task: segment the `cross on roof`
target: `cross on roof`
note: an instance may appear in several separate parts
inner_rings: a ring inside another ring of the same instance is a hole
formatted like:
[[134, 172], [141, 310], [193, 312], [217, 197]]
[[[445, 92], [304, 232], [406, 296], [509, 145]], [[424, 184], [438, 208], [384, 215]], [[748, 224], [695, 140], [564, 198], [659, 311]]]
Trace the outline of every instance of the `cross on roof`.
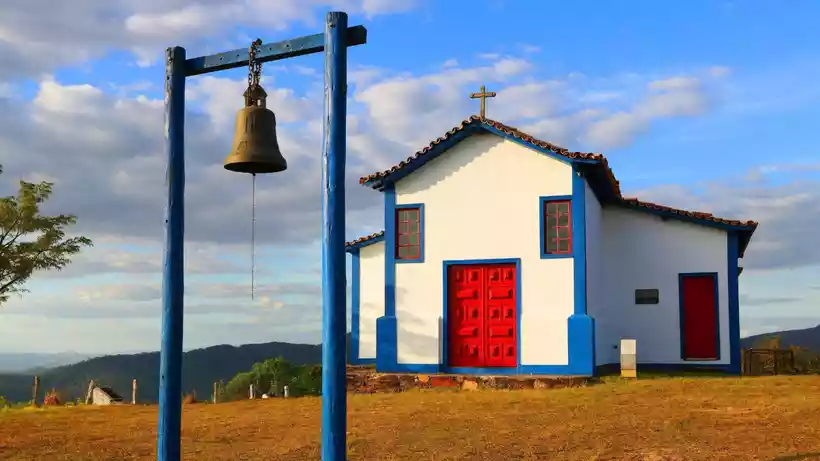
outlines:
[[472, 93], [470, 96], [471, 99], [480, 99], [480, 117], [484, 118], [486, 115], [486, 99], [496, 97], [496, 92], [487, 92], [485, 87], [483, 84], [480, 88], [480, 92], [476, 93]]

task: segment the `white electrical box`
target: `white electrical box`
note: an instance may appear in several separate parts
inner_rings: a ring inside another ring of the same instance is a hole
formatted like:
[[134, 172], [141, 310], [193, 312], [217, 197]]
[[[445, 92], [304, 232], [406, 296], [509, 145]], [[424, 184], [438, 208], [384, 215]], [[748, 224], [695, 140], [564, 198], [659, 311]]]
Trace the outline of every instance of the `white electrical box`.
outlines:
[[637, 364], [636, 341], [635, 339], [622, 339], [620, 343], [620, 350], [621, 376], [627, 378], [637, 378]]

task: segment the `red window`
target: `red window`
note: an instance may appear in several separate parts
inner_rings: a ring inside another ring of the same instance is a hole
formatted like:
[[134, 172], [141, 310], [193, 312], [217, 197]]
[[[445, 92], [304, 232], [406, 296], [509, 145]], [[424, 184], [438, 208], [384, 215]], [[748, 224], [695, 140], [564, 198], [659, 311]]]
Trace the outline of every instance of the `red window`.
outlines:
[[572, 254], [571, 201], [567, 200], [560, 200], [558, 201], [545, 201], [543, 205], [544, 222], [543, 241], [544, 254]]
[[396, 258], [400, 260], [416, 260], [421, 258], [421, 249], [420, 208], [403, 208], [397, 210], [396, 218], [397, 222]]

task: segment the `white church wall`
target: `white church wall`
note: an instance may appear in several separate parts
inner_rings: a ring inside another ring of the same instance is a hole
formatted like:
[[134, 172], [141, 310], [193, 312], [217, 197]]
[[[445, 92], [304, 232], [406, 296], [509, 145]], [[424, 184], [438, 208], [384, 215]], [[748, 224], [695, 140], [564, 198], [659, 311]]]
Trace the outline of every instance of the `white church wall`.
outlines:
[[[621, 338], [637, 339], [637, 356], [639, 363], [686, 364], [729, 364], [729, 332], [727, 262], [727, 235], [724, 231], [674, 220], [663, 220], [659, 217], [645, 212], [604, 206], [602, 216], [602, 303], [597, 309], [596, 323], [602, 320], [606, 325], [604, 334], [596, 339], [597, 349], [602, 355], [597, 360], [598, 364], [619, 362], [617, 346]], [[681, 360], [678, 274], [693, 272], [716, 272], [718, 277], [719, 328], [721, 360], [705, 362], [685, 361]], [[635, 305], [635, 289], [659, 289], [659, 304]]]
[[359, 359], [376, 359], [376, 319], [384, 315], [385, 283], [384, 270], [385, 266], [384, 257], [384, 242], [382, 241], [363, 247], [359, 249], [360, 272], [359, 325]]
[[444, 339], [440, 333], [443, 311], [443, 260], [520, 258], [521, 290], [520, 294], [521, 322], [519, 357], [522, 365], [564, 365], [568, 363], [567, 319], [573, 312], [573, 259], [540, 259], [539, 196], [572, 194], [572, 167], [495, 135], [472, 135], [444, 155], [429, 162], [412, 175], [398, 181], [395, 187], [397, 205], [424, 203], [424, 263], [396, 263], [397, 362], [404, 364], [440, 364]]
[[609, 362], [608, 355], [612, 353], [608, 344], [612, 340], [607, 336], [611, 330], [610, 310], [606, 309], [605, 300], [603, 296], [602, 263], [602, 208], [597, 198], [587, 183], [585, 181], [586, 245], [587, 304], [587, 313], [595, 319], [596, 357], [596, 364]]

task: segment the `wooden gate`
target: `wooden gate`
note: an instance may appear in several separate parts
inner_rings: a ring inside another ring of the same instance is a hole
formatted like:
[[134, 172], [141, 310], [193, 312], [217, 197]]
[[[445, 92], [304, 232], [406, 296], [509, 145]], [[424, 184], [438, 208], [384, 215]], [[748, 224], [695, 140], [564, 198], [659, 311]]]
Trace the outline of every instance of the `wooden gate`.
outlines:
[[794, 352], [789, 349], [744, 349], [742, 357], [742, 364], [743, 374], [749, 376], [788, 374], [797, 372], [795, 368]]

